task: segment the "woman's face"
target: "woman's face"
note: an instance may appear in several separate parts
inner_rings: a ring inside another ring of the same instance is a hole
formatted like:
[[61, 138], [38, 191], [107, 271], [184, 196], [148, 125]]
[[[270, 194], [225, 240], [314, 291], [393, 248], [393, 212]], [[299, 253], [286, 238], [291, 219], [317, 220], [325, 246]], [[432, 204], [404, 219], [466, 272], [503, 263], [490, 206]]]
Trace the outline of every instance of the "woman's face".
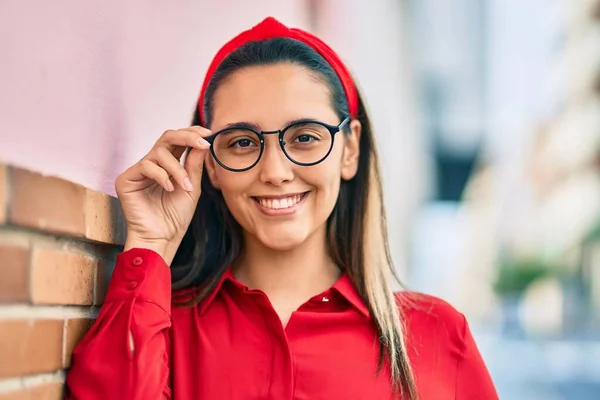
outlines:
[[[222, 192], [225, 201], [232, 215], [246, 232], [267, 247], [279, 250], [289, 250], [299, 245], [316, 233], [324, 233], [326, 222], [334, 207], [338, 196], [341, 179], [350, 179], [356, 174], [359, 153], [360, 123], [355, 120], [350, 123], [351, 134], [339, 132], [335, 135], [333, 150], [325, 160], [314, 166], [300, 166], [291, 162], [282, 151], [278, 141], [278, 135], [265, 135], [265, 147], [260, 161], [250, 170], [242, 172], [228, 171], [217, 164], [210, 155], [207, 159], [206, 168], [213, 185]], [[210, 129], [215, 132], [235, 123], [249, 123], [258, 127], [263, 131], [282, 130], [290, 121], [307, 118], [337, 126], [340, 121], [331, 105], [331, 99], [328, 87], [312, 73], [300, 66], [286, 63], [267, 66], [250, 67], [237, 71], [216, 90], [213, 101], [213, 117]]]

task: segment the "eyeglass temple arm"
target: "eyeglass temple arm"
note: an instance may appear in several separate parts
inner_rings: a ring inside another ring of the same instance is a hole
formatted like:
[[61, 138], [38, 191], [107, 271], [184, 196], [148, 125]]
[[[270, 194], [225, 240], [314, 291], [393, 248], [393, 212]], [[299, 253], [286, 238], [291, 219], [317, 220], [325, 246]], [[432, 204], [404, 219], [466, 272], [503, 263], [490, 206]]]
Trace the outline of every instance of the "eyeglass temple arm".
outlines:
[[351, 119], [350, 117], [346, 117], [338, 127], [339, 131], [342, 131], [347, 124], [348, 124]]

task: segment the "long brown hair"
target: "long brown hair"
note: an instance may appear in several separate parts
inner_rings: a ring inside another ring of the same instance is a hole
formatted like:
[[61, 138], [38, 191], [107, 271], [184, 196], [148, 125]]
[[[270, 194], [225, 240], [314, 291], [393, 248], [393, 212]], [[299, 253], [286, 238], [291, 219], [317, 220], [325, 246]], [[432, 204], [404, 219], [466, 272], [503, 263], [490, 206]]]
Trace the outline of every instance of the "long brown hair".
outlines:
[[[358, 172], [353, 179], [341, 182], [339, 195], [334, 209], [327, 222], [328, 248], [331, 256], [340, 268], [347, 273], [363, 300], [368, 306], [380, 341], [379, 370], [386, 364], [390, 367], [393, 390], [407, 399], [417, 400], [417, 392], [405, 344], [401, 311], [390, 285], [398, 280], [391, 262], [388, 246], [387, 231], [377, 153], [369, 117], [360, 93], [358, 118], [362, 126]], [[227, 208], [220, 192], [212, 186], [205, 172], [202, 181], [202, 194], [190, 226], [179, 248], [172, 265], [173, 289], [192, 287], [195, 294], [191, 299], [187, 293], [185, 298], [174, 295], [174, 304], [182, 306], [193, 306], [199, 303], [213, 290], [225, 271], [240, 254], [243, 247], [242, 230]], [[209, 127], [211, 122], [212, 100], [216, 90], [234, 71], [245, 67], [286, 62], [302, 65], [329, 86], [333, 106], [341, 119], [348, 114], [346, 99], [337, 75], [324, 59], [308, 46], [292, 39], [277, 38], [249, 43], [230, 54], [220, 65], [207, 89], [205, 96], [204, 113]], [[201, 124], [197, 111], [191, 124]]]

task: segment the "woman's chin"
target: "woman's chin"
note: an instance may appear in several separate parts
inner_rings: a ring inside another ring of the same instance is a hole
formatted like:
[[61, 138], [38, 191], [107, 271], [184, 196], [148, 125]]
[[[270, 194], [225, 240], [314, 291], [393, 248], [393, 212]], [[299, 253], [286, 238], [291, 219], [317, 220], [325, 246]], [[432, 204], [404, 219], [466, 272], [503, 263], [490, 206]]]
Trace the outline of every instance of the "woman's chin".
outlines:
[[298, 231], [294, 232], [259, 232], [257, 236], [258, 240], [266, 247], [278, 251], [289, 251], [301, 245], [306, 240], [307, 236]]

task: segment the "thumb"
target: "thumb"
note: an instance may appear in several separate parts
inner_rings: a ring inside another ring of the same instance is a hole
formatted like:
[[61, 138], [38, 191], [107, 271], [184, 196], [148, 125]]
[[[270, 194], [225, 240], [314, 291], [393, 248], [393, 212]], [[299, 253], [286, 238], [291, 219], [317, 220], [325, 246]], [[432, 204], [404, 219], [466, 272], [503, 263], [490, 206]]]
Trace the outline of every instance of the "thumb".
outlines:
[[210, 155], [208, 149], [191, 148], [185, 160], [184, 167], [192, 183], [193, 187], [193, 193], [196, 197], [200, 195], [201, 183], [202, 175], [204, 167], [205, 158]]

